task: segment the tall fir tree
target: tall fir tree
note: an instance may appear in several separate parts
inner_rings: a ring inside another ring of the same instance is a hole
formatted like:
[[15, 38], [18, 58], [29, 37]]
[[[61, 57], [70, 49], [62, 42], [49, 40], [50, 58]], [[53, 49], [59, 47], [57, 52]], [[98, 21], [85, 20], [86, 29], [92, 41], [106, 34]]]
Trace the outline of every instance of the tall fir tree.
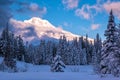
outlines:
[[110, 73], [114, 75], [114, 76], [118, 76], [120, 73], [120, 50], [118, 46], [118, 34], [114, 20], [114, 17], [112, 11], [111, 9], [109, 19], [107, 27], [107, 30], [106, 30], [104, 35], [106, 36], [106, 40], [103, 42], [103, 46], [101, 52], [101, 59], [100, 66], [102, 75], [103, 74], [109, 74], [107, 73], [111, 74]]
[[57, 54], [59, 54], [62, 58], [64, 62], [65, 60], [65, 65], [66, 63], [66, 59], [67, 61], [66, 57], [67, 45], [67, 41], [65, 35], [60, 37], [58, 46], [57, 50]]
[[16, 60], [12, 58], [14, 58], [14, 49], [13, 45], [14, 47], [13, 42], [14, 37], [12, 33], [10, 33], [8, 27], [8, 23], [7, 26], [3, 31], [2, 34], [2, 38], [1, 36], [3, 44], [2, 49], [3, 56], [4, 58], [3, 63], [4, 67], [7, 67], [8, 71], [10, 69], [14, 71], [16, 71]]
[[39, 49], [40, 49], [41, 61], [39, 62], [45, 64], [46, 56], [46, 41], [45, 40], [41, 40]]
[[87, 60], [87, 64], [90, 64], [92, 61], [92, 56], [91, 47], [90, 43], [88, 39], [88, 35], [86, 33], [85, 44], [86, 54]]
[[25, 48], [24, 43], [20, 35], [17, 37], [17, 40], [18, 49], [17, 54], [17, 59], [21, 61], [24, 61], [25, 52]]
[[45, 63], [47, 64], [51, 64], [51, 63], [53, 56], [53, 52], [52, 54], [53, 50], [53, 43], [50, 41], [49, 40], [46, 44], [46, 58]]
[[0, 39], [0, 56], [4, 56], [3, 51], [4, 40], [1, 38]]

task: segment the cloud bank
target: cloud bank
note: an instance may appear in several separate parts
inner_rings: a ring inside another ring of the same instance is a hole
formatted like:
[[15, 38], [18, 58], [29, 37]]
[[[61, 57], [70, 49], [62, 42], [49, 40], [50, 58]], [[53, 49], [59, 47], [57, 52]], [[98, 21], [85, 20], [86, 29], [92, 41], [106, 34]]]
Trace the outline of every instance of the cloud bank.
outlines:
[[95, 15], [96, 17], [97, 13], [100, 13], [103, 12], [101, 13], [105, 12], [109, 13], [112, 8], [114, 15], [118, 17], [119, 20], [120, 18], [120, 13], [119, 15], [120, 11], [120, 2], [118, 0], [114, 1], [108, 0], [104, 1], [106, 0], [98, 0], [95, 2], [97, 3], [92, 5], [86, 4], [84, 4], [81, 8], [77, 8], [75, 11], [75, 15], [82, 18], [89, 20], [89, 19], [94, 18]]

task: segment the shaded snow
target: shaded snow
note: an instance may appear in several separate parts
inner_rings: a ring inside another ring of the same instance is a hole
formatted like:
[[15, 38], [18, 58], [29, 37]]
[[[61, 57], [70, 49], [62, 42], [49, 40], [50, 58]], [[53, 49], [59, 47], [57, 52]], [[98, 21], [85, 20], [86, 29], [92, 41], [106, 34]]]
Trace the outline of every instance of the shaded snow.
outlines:
[[0, 57], [0, 63], [2, 63], [3, 59], [4, 58]]
[[86, 73], [76, 72], [66, 72], [62, 73], [62, 72], [57, 73], [47, 72], [29, 72], [15, 73], [8, 73], [0, 72], [0, 76], [1, 76], [0, 80], [78, 80], [82, 79], [83, 80], [120, 80], [120, 78], [113, 78], [112, 76], [101, 78], [101, 77], [94, 74], [90, 74], [85, 72]]
[[[120, 80], [120, 78], [116, 78], [111, 75], [110, 75], [106, 77], [101, 78], [100, 75], [95, 74], [93, 71], [92, 66], [88, 65], [80, 66], [66, 66], [65, 71], [66, 72], [50, 72], [50, 66], [48, 65], [33, 65], [28, 63], [22, 62], [17, 61], [17, 67], [22, 70], [22, 69], [26, 69], [27, 72], [18, 72], [14, 73], [2, 72], [0, 70], [0, 80]], [[0, 58], [0, 62], [2, 62], [3, 58]]]

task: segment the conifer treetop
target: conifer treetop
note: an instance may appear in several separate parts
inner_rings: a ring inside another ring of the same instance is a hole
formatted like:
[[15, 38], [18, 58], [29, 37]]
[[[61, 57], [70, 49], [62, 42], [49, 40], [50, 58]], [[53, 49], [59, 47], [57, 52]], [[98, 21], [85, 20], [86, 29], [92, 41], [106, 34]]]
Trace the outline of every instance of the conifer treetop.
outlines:
[[114, 22], [114, 18], [112, 9], [111, 9], [109, 18], [109, 22]]

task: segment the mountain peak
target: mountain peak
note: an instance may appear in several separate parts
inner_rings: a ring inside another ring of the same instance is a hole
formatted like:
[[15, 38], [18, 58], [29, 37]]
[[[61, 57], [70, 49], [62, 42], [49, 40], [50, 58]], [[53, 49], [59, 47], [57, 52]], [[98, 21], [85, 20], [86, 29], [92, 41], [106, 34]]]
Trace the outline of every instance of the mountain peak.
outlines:
[[[54, 40], [52, 39], [56, 40], [60, 38], [60, 36], [61, 36], [65, 35], [68, 41], [69, 39], [69, 41], [74, 40], [72, 39], [76, 37], [80, 37], [80, 36], [73, 34], [72, 33], [56, 27], [52, 25], [49, 21], [42, 19], [38, 17], [34, 17], [28, 20], [20, 21], [18, 21], [13, 19], [10, 21], [13, 26], [14, 27], [17, 34], [15, 35], [21, 35], [25, 41], [34, 42], [39, 41], [41, 39], [50, 40], [48, 39], [52, 40], [50, 39]], [[91, 38], [90, 40], [92, 40]]]
[[38, 25], [36, 26], [42, 25], [42, 27], [54, 27], [50, 22], [41, 18], [37, 17], [32, 17], [32, 18], [28, 20], [24, 20], [25, 23], [29, 23], [33, 25]]

